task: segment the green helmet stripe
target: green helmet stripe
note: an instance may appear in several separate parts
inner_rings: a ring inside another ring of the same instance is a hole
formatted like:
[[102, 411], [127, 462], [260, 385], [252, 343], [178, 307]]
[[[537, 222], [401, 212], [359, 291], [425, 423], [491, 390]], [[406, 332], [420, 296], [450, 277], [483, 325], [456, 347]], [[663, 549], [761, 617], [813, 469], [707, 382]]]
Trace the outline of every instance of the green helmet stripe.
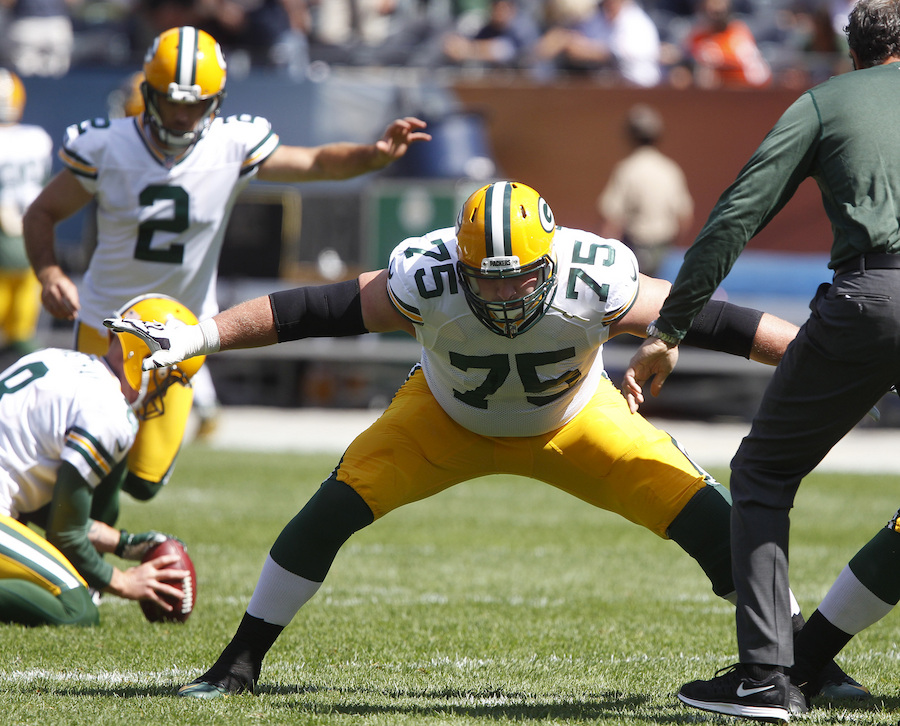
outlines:
[[198, 34], [195, 28], [186, 26], [179, 29], [179, 39], [175, 82], [180, 86], [193, 86], [196, 82], [197, 65], [196, 65], [198, 45]]
[[485, 211], [484, 231], [485, 233], [485, 252], [484, 257], [488, 258], [493, 256], [493, 242], [492, 237], [493, 225], [492, 220], [493, 194], [496, 184], [491, 184], [486, 190], [484, 203]]
[[511, 203], [512, 185], [508, 183], [504, 183], [503, 208], [503, 255], [508, 257], [513, 255], [512, 247], [511, 230]]
[[510, 215], [510, 209], [512, 186], [507, 182], [498, 182], [489, 186], [485, 194], [485, 219], [484, 223], [485, 239], [485, 258], [512, 256], [512, 249]]

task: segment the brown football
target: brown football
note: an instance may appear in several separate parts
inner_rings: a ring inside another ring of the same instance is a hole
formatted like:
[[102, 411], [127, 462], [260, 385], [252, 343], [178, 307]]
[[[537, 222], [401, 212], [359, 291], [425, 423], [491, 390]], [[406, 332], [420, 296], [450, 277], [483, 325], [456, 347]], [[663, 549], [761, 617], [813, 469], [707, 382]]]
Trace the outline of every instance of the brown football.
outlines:
[[185, 622], [193, 611], [197, 594], [196, 573], [193, 563], [184, 545], [178, 539], [170, 538], [151, 548], [143, 557], [142, 563], [164, 555], [175, 554], [179, 555], [179, 561], [168, 566], [169, 568], [187, 570], [189, 574], [185, 578], [164, 581], [182, 590], [182, 598], [176, 598], [166, 595], [161, 596], [167, 603], [173, 606], [173, 611], [167, 612], [152, 600], [140, 600], [140, 606], [147, 620], [151, 622]]

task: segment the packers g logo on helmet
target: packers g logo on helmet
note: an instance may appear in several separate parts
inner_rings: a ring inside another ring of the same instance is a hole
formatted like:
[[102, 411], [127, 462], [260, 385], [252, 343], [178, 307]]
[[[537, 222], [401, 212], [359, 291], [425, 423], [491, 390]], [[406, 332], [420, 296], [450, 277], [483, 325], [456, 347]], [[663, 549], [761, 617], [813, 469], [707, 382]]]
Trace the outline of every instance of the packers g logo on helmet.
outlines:
[[[490, 184], [473, 193], [462, 206], [456, 224], [458, 251], [458, 275], [468, 304], [478, 319], [493, 332], [511, 338], [527, 331], [543, 317], [551, 300], [557, 284], [556, 265], [553, 242], [556, 226], [553, 214], [548, 204], [534, 189], [521, 183], [504, 181]], [[527, 277], [536, 275], [535, 287], [520, 297], [509, 300], [487, 299], [481, 295], [481, 281]]]
[[[129, 385], [140, 393], [132, 406], [142, 420], [160, 415], [164, 412], [164, 393], [174, 383], [189, 386], [190, 380], [205, 362], [205, 356], [197, 356], [181, 362], [172, 367], [142, 371], [142, 361], [151, 354], [148, 345], [134, 334], [116, 334], [120, 342], [123, 354], [124, 372]], [[137, 297], [127, 303], [117, 312], [117, 316], [126, 319], [137, 319], [147, 322], [155, 321], [163, 324], [173, 319], [189, 324], [198, 324], [198, 319], [188, 308], [169, 296], [151, 293]]]
[[[208, 33], [190, 26], [183, 26], [165, 31], [156, 38], [145, 56], [143, 69], [145, 78], [141, 88], [151, 124], [163, 143], [176, 149], [185, 148], [195, 143], [203, 135], [217, 113], [225, 94], [226, 63], [220, 46]], [[166, 98], [174, 103], [207, 104], [205, 116], [189, 131], [176, 131], [165, 127], [159, 108], [159, 98]]]
[[4, 69], [0, 69], [0, 124], [14, 124], [19, 122], [23, 114], [26, 100], [26, 95], [23, 83], [14, 72]]

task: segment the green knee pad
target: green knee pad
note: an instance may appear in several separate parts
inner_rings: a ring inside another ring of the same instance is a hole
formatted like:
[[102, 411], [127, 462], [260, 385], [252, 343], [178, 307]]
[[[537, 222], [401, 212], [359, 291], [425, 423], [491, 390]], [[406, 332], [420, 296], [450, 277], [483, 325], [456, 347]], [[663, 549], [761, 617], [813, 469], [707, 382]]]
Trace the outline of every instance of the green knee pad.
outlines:
[[87, 588], [81, 587], [65, 591], [56, 596], [32, 582], [18, 579], [0, 580], [0, 621], [30, 626], [47, 625], [67, 625], [92, 626], [99, 624], [99, 614]]
[[714, 593], [722, 598], [734, 591], [731, 563], [730, 528], [731, 506], [727, 490], [717, 484], [711, 484], [697, 492], [672, 522], [667, 531], [668, 536], [697, 561], [709, 579]]
[[372, 523], [374, 516], [362, 497], [348, 485], [338, 481], [333, 476], [324, 483], [292, 521], [287, 524], [272, 547], [271, 554], [274, 561], [289, 571], [315, 582], [323, 582], [339, 549], [353, 533]]
[[900, 578], [896, 577], [900, 566], [900, 533], [886, 528], [881, 530], [850, 560], [849, 567], [860, 582], [881, 600], [895, 606], [900, 600]]

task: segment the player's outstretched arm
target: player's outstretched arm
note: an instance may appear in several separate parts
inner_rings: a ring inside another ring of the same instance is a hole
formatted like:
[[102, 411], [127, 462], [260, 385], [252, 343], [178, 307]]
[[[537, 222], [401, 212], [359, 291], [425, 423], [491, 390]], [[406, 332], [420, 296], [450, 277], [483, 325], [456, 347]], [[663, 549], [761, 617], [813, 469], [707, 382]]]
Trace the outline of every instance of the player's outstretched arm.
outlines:
[[[767, 313], [719, 301], [710, 301], [696, 316], [682, 342], [687, 345], [738, 355], [755, 361], [773, 365], [778, 363], [799, 329], [796, 325]], [[679, 346], [673, 341], [663, 341], [660, 337], [650, 336], [633, 356], [623, 378], [622, 390], [633, 413], [644, 401], [644, 388], [648, 381], [652, 381], [650, 392], [656, 397], [677, 363]], [[629, 312], [611, 326], [611, 335], [626, 332], [636, 335], [647, 335], [646, 326], [655, 321], [670, 288], [669, 282], [641, 275], [641, 286], [638, 298]]]
[[776, 316], [763, 312], [754, 338], [750, 355], [751, 360], [771, 365], [778, 365], [788, 346], [795, 338], [799, 330], [798, 326]]
[[286, 182], [296, 182], [346, 179], [381, 169], [405, 155], [412, 143], [431, 140], [431, 135], [424, 131], [427, 123], [414, 117], [404, 117], [391, 122], [380, 139], [372, 144], [361, 144], [349, 142], [336, 142], [314, 147], [280, 146], [259, 167], [258, 178], [263, 181]]
[[387, 270], [362, 273], [357, 279], [328, 285], [303, 287], [262, 296], [239, 304], [195, 325], [185, 325], [177, 321], [148, 322], [117, 318], [105, 319], [104, 324], [115, 332], [135, 334], [146, 342], [152, 353], [143, 363], [145, 369], [166, 367], [191, 357], [233, 349], [258, 347], [310, 337], [336, 337], [402, 330], [414, 336], [413, 326], [393, 307], [387, 292]]

